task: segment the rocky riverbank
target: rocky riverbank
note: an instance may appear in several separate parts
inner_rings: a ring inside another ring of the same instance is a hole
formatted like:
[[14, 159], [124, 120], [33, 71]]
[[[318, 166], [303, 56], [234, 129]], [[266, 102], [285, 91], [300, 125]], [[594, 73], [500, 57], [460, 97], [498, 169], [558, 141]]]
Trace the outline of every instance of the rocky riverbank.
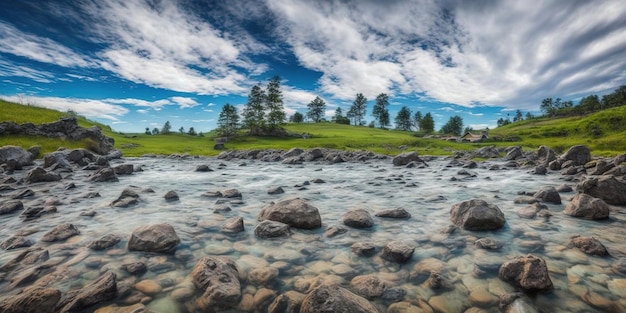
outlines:
[[[0, 218], [2, 222], [0, 262], [1, 312], [332, 312], [591, 312], [626, 312], [626, 234], [623, 230], [626, 222], [626, 155], [608, 159], [592, 158], [585, 146], [576, 146], [559, 156], [547, 146], [530, 153], [516, 146], [503, 149], [488, 147], [447, 158], [421, 157], [412, 151], [393, 158], [364, 151], [351, 152], [322, 149], [227, 151], [214, 158], [183, 156], [124, 158], [116, 151], [102, 155], [81, 149], [57, 151], [35, 160], [35, 153], [16, 147], [0, 147]], [[473, 157], [488, 159], [477, 164]]]

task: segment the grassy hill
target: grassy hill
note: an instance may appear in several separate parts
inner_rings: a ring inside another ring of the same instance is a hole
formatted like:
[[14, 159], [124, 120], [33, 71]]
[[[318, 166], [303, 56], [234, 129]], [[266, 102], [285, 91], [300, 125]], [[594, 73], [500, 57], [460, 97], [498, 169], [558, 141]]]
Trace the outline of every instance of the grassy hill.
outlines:
[[[410, 132], [359, 127], [329, 123], [309, 124], [288, 124], [285, 129], [294, 134], [309, 134], [310, 138], [295, 137], [281, 138], [240, 136], [229, 141], [226, 145], [228, 149], [288, 149], [294, 147], [306, 148], [321, 147], [338, 149], [369, 150], [379, 153], [396, 154], [402, 151], [400, 147], [417, 151], [423, 155], [449, 155], [454, 150], [469, 150], [488, 145], [506, 146], [520, 145], [527, 149], [535, 149], [542, 145], [547, 145], [561, 152], [573, 145], [580, 144], [587, 145], [595, 155], [611, 156], [626, 152], [626, 107], [617, 107], [586, 116], [555, 119], [535, 119], [511, 124], [489, 131], [491, 141], [475, 144], [450, 142], [437, 139], [416, 137]], [[125, 156], [138, 156], [148, 153], [160, 154], [187, 153], [194, 155], [215, 155], [220, 152], [213, 150], [214, 140], [213, 136], [199, 137], [176, 133], [164, 135], [124, 134], [114, 132], [109, 126], [90, 121], [82, 117], [78, 117], [79, 125], [86, 127], [96, 125], [100, 127], [104, 134], [115, 139], [115, 146], [122, 151]], [[28, 122], [38, 124], [56, 121], [68, 113], [32, 106], [21, 105], [0, 100], [0, 121]], [[59, 139], [43, 138], [31, 138], [19, 136], [1, 136], [0, 145], [17, 145], [27, 148], [33, 145], [41, 145], [43, 153], [53, 151], [62, 146], [68, 148], [87, 147], [88, 142], [70, 142]], [[505, 139], [518, 136], [522, 141], [510, 142]]]

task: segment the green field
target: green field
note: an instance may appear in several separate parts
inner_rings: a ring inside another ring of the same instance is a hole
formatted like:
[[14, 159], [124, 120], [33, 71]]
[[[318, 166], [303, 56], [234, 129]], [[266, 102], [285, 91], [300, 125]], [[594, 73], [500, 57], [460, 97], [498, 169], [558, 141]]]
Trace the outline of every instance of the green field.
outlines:
[[[529, 150], [535, 150], [541, 145], [547, 145], [561, 152], [573, 145], [580, 144], [587, 145], [595, 155], [612, 156], [626, 152], [626, 107], [616, 107], [587, 116], [555, 119], [536, 119], [514, 123], [489, 131], [491, 139], [487, 142], [475, 144], [451, 142], [438, 139], [418, 137], [410, 132], [369, 128], [329, 123], [317, 123], [289, 124], [285, 126], [288, 132], [295, 135], [289, 138], [237, 136], [225, 144], [228, 149], [289, 149], [294, 147], [305, 148], [319, 147], [349, 150], [367, 150], [379, 153], [394, 155], [406, 150], [417, 151], [422, 155], [449, 155], [456, 150], [469, 150], [489, 145], [504, 146], [519, 145]], [[168, 154], [217, 155], [220, 151], [212, 150], [216, 139], [212, 136], [200, 137], [176, 133], [156, 135], [115, 133], [110, 127], [79, 117], [79, 125], [85, 127], [96, 125], [102, 129], [104, 134], [115, 139], [115, 146], [122, 151], [125, 156], [140, 156], [144, 154]], [[21, 105], [0, 100], [0, 121], [27, 122], [38, 124], [56, 121], [67, 113], [31, 106]], [[27, 148], [34, 145], [42, 145], [42, 153], [53, 151], [60, 147], [72, 148], [89, 147], [89, 142], [72, 142], [56, 139], [38, 137], [34, 138], [19, 136], [0, 136], [0, 146], [9, 145], [16, 145]], [[309, 134], [310, 138], [295, 137], [299, 134]], [[506, 141], [513, 137], [519, 137], [521, 141]]]

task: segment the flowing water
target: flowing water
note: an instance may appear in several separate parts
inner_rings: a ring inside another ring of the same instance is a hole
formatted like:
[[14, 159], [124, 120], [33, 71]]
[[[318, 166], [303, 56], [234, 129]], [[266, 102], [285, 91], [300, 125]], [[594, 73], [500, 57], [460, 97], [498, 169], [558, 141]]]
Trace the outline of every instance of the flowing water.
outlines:
[[[534, 192], [545, 186], [558, 186], [566, 183], [558, 172], [542, 176], [503, 166], [505, 161], [488, 161], [469, 171], [471, 175], [459, 175], [460, 166], [449, 167], [450, 159], [432, 159], [426, 168], [393, 167], [390, 160], [375, 160], [363, 163], [285, 165], [244, 160], [225, 161], [212, 158], [174, 159], [158, 158], [126, 158], [123, 162], [141, 166], [144, 171], [121, 177], [119, 183], [93, 183], [85, 181], [89, 172], [77, 171], [59, 183], [41, 183], [28, 185], [36, 192], [36, 198], [24, 202], [26, 206], [39, 204], [53, 196], [59, 199], [58, 212], [25, 222], [15, 214], [0, 216], [2, 239], [28, 228], [34, 232], [28, 236], [38, 246], [47, 247], [51, 258], [64, 259], [64, 274], [49, 285], [64, 291], [83, 287], [109, 268], [116, 273], [118, 281], [131, 286], [141, 280], [154, 280], [164, 289], [141, 299], [148, 307], [160, 312], [190, 312], [193, 297], [174, 296], [179, 289], [190, 288], [188, 274], [202, 256], [221, 255], [235, 259], [242, 276], [256, 268], [275, 268], [279, 274], [264, 285], [278, 294], [291, 290], [306, 293], [309, 288], [323, 281], [334, 281], [349, 289], [351, 279], [357, 275], [374, 274], [406, 292], [402, 300], [417, 307], [428, 304], [439, 310], [462, 312], [471, 307], [482, 307], [485, 311], [498, 312], [498, 296], [517, 290], [498, 278], [497, 271], [502, 263], [516, 256], [531, 253], [546, 259], [554, 286], [553, 291], [530, 296], [532, 304], [542, 312], [595, 312], [626, 311], [626, 276], [612, 267], [626, 251], [625, 208], [612, 206], [611, 219], [604, 221], [589, 221], [566, 216], [561, 212], [574, 192], [561, 193], [563, 204], [547, 204], [552, 217], [521, 218], [515, 212], [526, 205], [513, 203], [520, 192]], [[273, 201], [298, 196], [319, 209], [324, 226], [317, 230], [293, 230], [292, 237], [280, 239], [261, 239], [254, 236], [257, 215], [263, 206]], [[458, 229], [450, 235], [442, 231], [451, 224], [449, 213], [452, 204], [478, 197], [496, 205], [504, 212], [508, 223], [499, 231], [475, 232]], [[126, 245], [133, 229], [140, 226], [164, 222], [172, 224], [181, 240], [175, 255], [164, 255], [127, 251]], [[328, 226], [342, 224], [342, 217], [350, 208], [366, 208], [373, 215], [383, 209], [403, 207], [413, 215], [409, 220], [374, 218], [375, 226], [368, 230], [351, 229], [346, 233], [328, 239], [323, 233]], [[351, 252], [352, 243], [372, 242], [379, 252], [388, 241], [403, 241], [417, 248], [412, 259], [404, 264], [389, 263], [377, 254], [371, 257], [359, 256]], [[594, 236], [606, 245], [615, 257], [589, 256], [568, 245], [572, 235]], [[56, 225], [69, 222], [77, 226], [82, 234], [60, 243], [45, 243], [38, 240]], [[127, 208], [110, 207], [110, 203], [128, 186], [154, 190], [140, 193], [140, 203]], [[236, 188], [244, 195], [241, 202], [218, 204], [215, 198], [202, 197], [203, 192]], [[124, 239], [115, 246], [103, 251], [88, 250], [85, 244], [106, 234], [118, 234]], [[434, 291], [427, 286], [426, 280], [432, 268], [437, 268], [452, 285], [451, 289]], [[228, 236], [219, 231], [225, 220], [237, 216], [244, 217], [246, 232]], [[148, 272], [137, 279], [119, 268], [134, 259], [148, 264]], [[475, 239], [489, 237], [502, 242], [504, 247], [495, 251], [478, 249], [474, 245]], [[241, 311], [261, 287], [244, 281], [242, 304], [231, 312]], [[0, 252], [0, 266], [16, 257], [24, 248]], [[180, 201], [166, 202], [163, 197], [168, 190], [177, 191]], [[392, 300], [373, 299], [382, 313], [392, 304]], [[268, 195], [268, 189], [280, 186], [286, 191], [283, 195]], [[214, 172], [194, 172], [195, 166], [208, 164]], [[121, 297], [116, 303], [125, 306], [134, 300]], [[102, 197], [82, 198], [88, 192], [98, 192]], [[98, 214], [92, 217], [78, 215], [92, 209]], [[78, 188], [65, 190], [65, 186], [71, 179]], [[224, 206], [232, 208], [229, 212], [213, 213]], [[303, 184], [318, 178], [325, 182]], [[8, 283], [3, 282], [0, 289], [6, 292]], [[500, 165], [500, 170], [490, 170], [491, 165]]]

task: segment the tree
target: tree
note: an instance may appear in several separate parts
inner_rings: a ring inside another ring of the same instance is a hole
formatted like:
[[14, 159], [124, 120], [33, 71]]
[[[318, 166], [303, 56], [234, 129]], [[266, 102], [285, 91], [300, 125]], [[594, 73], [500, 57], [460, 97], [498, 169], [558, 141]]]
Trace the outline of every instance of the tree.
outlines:
[[521, 111], [522, 110], [517, 109], [515, 115], [513, 119], [513, 122], [523, 121], [523, 115]]
[[151, 132], [148, 126], [147, 128], [146, 126], [145, 131], [146, 136], [147, 135], [151, 135]]
[[290, 118], [290, 122], [295, 123], [302, 123], [304, 120], [304, 115], [298, 112], [295, 112]]
[[432, 133], [434, 130], [434, 120], [430, 112], [429, 112], [424, 115], [424, 116], [420, 121], [419, 126], [420, 130], [424, 132], [425, 133]]
[[411, 115], [411, 111], [405, 106], [403, 106], [398, 112], [398, 113], [395, 119], [396, 129], [400, 130], [409, 131], [410, 131], [412, 126]]
[[422, 114], [420, 111], [416, 111], [413, 117], [413, 120], [414, 126], [418, 131], [421, 129], [420, 125], [422, 118]]
[[307, 117], [314, 121], [316, 123], [320, 122], [324, 116], [325, 114], [326, 105], [324, 101], [318, 96], [307, 105], [308, 108]]
[[154, 129], [153, 127], [152, 134], [153, 135], [158, 135], [160, 133], [159, 129], [155, 127]]
[[464, 129], [462, 134], [465, 135], [463, 134], [472, 133], [474, 131], [472, 127], [468, 126], [466, 127], [464, 128], [466, 129]]
[[286, 115], [284, 111], [283, 101], [283, 97], [280, 88], [280, 76], [274, 76], [269, 83], [267, 87], [266, 105], [267, 115], [267, 125], [270, 131], [278, 129], [284, 123], [286, 119]]
[[239, 125], [239, 116], [236, 109], [233, 105], [226, 103], [222, 108], [221, 112], [220, 112], [217, 124], [218, 124], [218, 129], [221, 136], [229, 137], [235, 135], [238, 129]]
[[265, 126], [265, 98], [266, 98], [264, 90], [258, 85], [254, 85], [251, 90], [248, 96], [248, 100], [243, 111], [244, 121], [244, 125], [248, 128], [251, 135], [256, 135], [261, 134], [263, 129]]
[[497, 127], [505, 126], [506, 125], [511, 124], [511, 122], [509, 118], [507, 116], [507, 119], [501, 118], [500, 117], [497, 121]]
[[534, 117], [534, 116], [531, 112], [527, 112], [525, 118], [527, 120], [533, 119]]
[[171, 125], [169, 121], [166, 121], [166, 122], [162, 128], [161, 131], [162, 134], [169, 134], [171, 130]]
[[390, 121], [389, 120], [389, 113], [387, 108], [389, 104], [388, 97], [385, 93], [380, 93], [376, 98], [376, 102], [373, 108], [373, 112], [372, 114], [379, 124], [382, 129], [389, 125]]
[[183, 128], [182, 125], [179, 129], [179, 132], [182, 134], [186, 133], [185, 132], [184, 126]]
[[338, 124], [350, 124], [350, 119], [347, 117], [343, 116], [342, 111], [343, 110], [339, 107], [338, 107], [335, 112], [335, 114], [332, 119], [332, 121]]
[[449, 121], [441, 128], [440, 132], [444, 134], [449, 134], [457, 136], [461, 136], [461, 134], [463, 127], [463, 121], [461, 117], [457, 115], [450, 117]]
[[367, 99], [366, 99], [362, 93], [357, 93], [354, 101], [348, 113], [348, 116], [354, 119], [354, 125], [360, 125], [362, 124], [363, 118], [366, 114]]
[[187, 133], [192, 136], [196, 136], [197, 135], [195, 130], [194, 127], [190, 127]]

